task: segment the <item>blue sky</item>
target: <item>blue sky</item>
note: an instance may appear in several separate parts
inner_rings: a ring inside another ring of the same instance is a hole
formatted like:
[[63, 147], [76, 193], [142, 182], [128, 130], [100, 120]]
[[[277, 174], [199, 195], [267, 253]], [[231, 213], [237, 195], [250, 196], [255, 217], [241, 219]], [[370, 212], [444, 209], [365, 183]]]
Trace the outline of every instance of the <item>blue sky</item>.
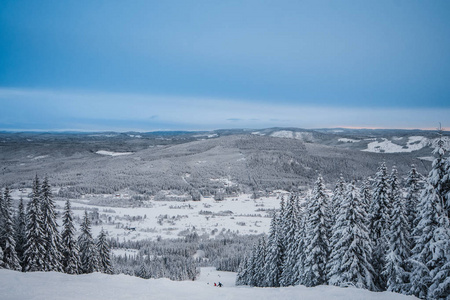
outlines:
[[2, 0], [0, 7], [0, 129], [83, 130], [138, 130], [244, 128], [291, 126], [308, 128], [331, 127], [432, 128], [440, 121], [447, 126], [450, 109], [450, 1], [120, 1], [14, 1]]

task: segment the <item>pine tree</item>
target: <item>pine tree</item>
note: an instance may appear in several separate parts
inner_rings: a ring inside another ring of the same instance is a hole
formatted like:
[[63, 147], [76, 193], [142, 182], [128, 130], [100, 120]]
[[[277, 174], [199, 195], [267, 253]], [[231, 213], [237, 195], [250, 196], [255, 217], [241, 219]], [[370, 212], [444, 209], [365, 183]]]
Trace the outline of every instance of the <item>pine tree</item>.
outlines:
[[91, 232], [91, 223], [86, 210], [84, 215], [83, 222], [81, 225], [81, 234], [78, 239], [78, 241], [80, 252], [81, 269], [81, 273], [91, 273], [99, 271], [98, 260], [98, 252], [93, 238]]
[[68, 274], [78, 274], [80, 271], [80, 265], [78, 245], [75, 239], [75, 228], [73, 224], [73, 219], [72, 215], [71, 210], [70, 200], [67, 200], [65, 206], [63, 218], [63, 230], [61, 235], [62, 251], [62, 263], [63, 271]]
[[407, 194], [405, 201], [406, 201], [406, 214], [408, 218], [409, 228], [414, 229], [417, 225], [416, 221], [417, 219], [417, 208], [419, 201], [420, 194], [422, 187], [423, 183], [422, 174], [418, 173], [416, 168], [414, 164], [413, 164], [406, 180]]
[[314, 286], [326, 283], [327, 281], [327, 263], [329, 252], [329, 243], [328, 239], [329, 235], [329, 223], [327, 211], [328, 205], [323, 180], [321, 176], [319, 176], [315, 184], [312, 198], [309, 201], [307, 205], [307, 217], [306, 226], [307, 230], [306, 243], [306, 252], [304, 272], [305, 272], [303, 281], [306, 286]]
[[369, 227], [370, 231], [370, 236], [373, 246], [373, 260], [372, 265], [374, 269], [375, 275], [374, 281], [376, 286], [381, 290], [385, 290], [386, 284], [386, 279], [383, 273], [385, 265], [385, 259], [388, 248], [388, 233], [390, 229], [390, 224], [391, 204], [389, 201], [389, 186], [386, 166], [383, 162], [377, 171], [375, 186], [373, 194], [372, 201], [369, 211], [370, 211], [369, 219], [370, 223]]
[[253, 274], [252, 285], [254, 286], [261, 287], [265, 286], [265, 273], [266, 249], [266, 243], [264, 235], [261, 239], [259, 239], [258, 245], [255, 252], [254, 251], [253, 264]]
[[413, 265], [412, 272], [410, 278], [410, 293], [415, 295], [420, 298], [427, 298], [429, 287], [431, 286], [433, 279], [431, 273], [437, 266], [435, 259], [434, 245], [439, 242], [436, 235], [436, 229], [439, 228], [439, 221], [438, 216], [442, 213], [439, 196], [438, 196], [434, 187], [428, 183], [420, 199], [418, 214], [418, 225], [415, 229], [413, 234], [415, 239], [415, 246], [412, 251], [412, 257], [411, 261]]
[[385, 258], [386, 264], [384, 268], [383, 275], [387, 280], [387, 290], [400, 293], [405, 292], [409, 289], [407, 286], [409, 279], [409, 270], [408, 261], [411, 255], [410, 231], [411, 231], [407, 217], [405, 204], [400, 189], [398, 180], [397, 171], [394, 166], [390, 179], [390, 200], [393, 206], [390, 218], [391, 224], [389, 234], [389, 249]]
[[45, 258], [46, 254], [42, 215], [40, 199], [40, 185], [38, 177], [36, 176], [33, 185], [32, 198], [28, 204], [27, 211], [27, 238], [24, 255], [25, 258], [24, 271], [45, 271]]
[[236, 284], [237, 286], [242, 285], [248, 285], [249, 283], [248, 276], [249, 278], [249, 258], [246, 256], [245, 256], [242, 261], [239, 267], [236, 278]]
[[[361, 190], [362, 204], [363, 204], [367, 215], [369, 215], [369, 211], [372, 200], [372, 196], [370, 188], [370, 184], [368, 180], [364, 180], [362, 184]], [[366, 223], [369, 225], [369, 222]]]
[[265, 271], [265, 286], [270, 287], [280, 287], [280, 280], [282, 272], [283, 263], [281, 255], [281, 241], [279, 233], [281, 229], [280, 229], [278, 221], [278, 217], [276, 213], [274, 213], [272, 218], [270, 227], [270, 231], [267, 244], [267, 253]]
[[56, 222], [55, 204], [52, 198], [51, 189], [47, 178], [45, 178], [42, 184], [41, 189], [41, 208], [43, 216], [43, 227], [46, 252], [45, 259], [45, 271], [62, 271], [62, 267], [61, 263], [62, 259], [61, 250], [61, 238], [57, 228], [59, 226]]
[[331, 221], [330, 228], [331, 228], [336, 221], [336, 217], [338, 213], [339, 209], [339, 205], [342, 200], [343, 195], [344, 197], [345, 187], [345, 182], [342, 176], [342, 174], [340, 174], [340, 176], [335, 186], [331, 200], [330, 205], [330, 223]]
[[4, 240], [4, 236], [6, 235], [5, 228], [5, 215], [6, 217], [5, 208], [5, 204], [3, 200], [3, 196], [1, 190], [0, 191], [0, 248], [2, 249], [6, 246], [3, 244]]
[[3, 267], [8, 269], [15, 270], [21, 270], [20, 262], [15, 249], [16, 246], [14, 236], [15, 236], [15, 232], [13, 224], [12, 209], [12, 200], [10, 194], [9, 188], [7, 186], [4, 191], [3, 203], [4, 231], [4, 235], [2, 236], [3, 242], [2, 240], [3, 260]]
[[103, 229], [102, 229], [98, 237], [97, 247], [99, 256], [99, 268], [100, 272], [108, 274], [113, 274], [113, 270], [111, 262], [110, 253], [110, 248], [108, 243], [106, 239], [106, 235]]
[[285, 257], [283, 264], [281, 277], [280, 282], [280, 286], [289, 286], [297, 284], [298, 278], [299, 278], [298, 269], [295, 268], [297, 262], [298, 256], [298, 242], [297, 238], [298, 230], [298, 214], [296, 200], [296, 195], [292, 194], [286, 204], [284, 220], [282, 229], [281, 229], [284, 233]]
[[297, 261], [295, 267], [298, 277], [296, 281], [296, 284], [304, 285], [305, 278], [304, 274], [306, 255], [306, 215], [305, 208], [300, 206], [298, 213], [298, 222], [299, 220], [298, 231], [296, 236], [297, 242]]
[[20, 198], [18, 209], [15, 220], [15, 232], [16, 252], [18, 257], [21, 264], [23, 270], [25, 259], [24, 252], [27, 238], [26, 231], [26, 217], [24, 204], [22, 198]]
[[353, 181], [348, 187], [345, 196], [342, 200], [335, 224], [333, 230], [332, 242], [333, 246], [330, 257], [329, 278], [329, 283], [334, 285], [351, 284], [359, 288], [363, 288], [373, 290], [375, 289], [373, 281], [373, 269], [371, 263], [371, 254], [372, 248], [368, 229], [366, 225], [366, 213], [364, 209], [360, 193]]

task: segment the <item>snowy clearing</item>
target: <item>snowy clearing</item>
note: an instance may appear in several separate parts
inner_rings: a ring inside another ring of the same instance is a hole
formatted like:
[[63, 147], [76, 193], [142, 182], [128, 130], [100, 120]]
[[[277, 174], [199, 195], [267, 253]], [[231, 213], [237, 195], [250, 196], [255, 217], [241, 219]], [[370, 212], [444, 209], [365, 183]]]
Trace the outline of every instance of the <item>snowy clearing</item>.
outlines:
[[376, 141], [372, 142], [367, 145], [367, 149], [362, 150], [362, 151], [378, 153], [393, 153], [410, 152], [419, 150], [423, 148], [429, 144], [430, 140], [422, 136], [412, 136], [408, 138], [408, 141], [405, 146], [398, 145], [393, 143], [389, 140], [385, 138], [382, 138], [382, 141]]
[[100, 150], [96, 152], [97, 154], [111, 156], [115, 156], [130, 155], [134, 153], [132, 152], [115, 152], [103, 150]]
[[361, 141], [359, 140], [347, 138], [339, 138], [338, 140], [339, 142], [350, 143], [356, 143]]
[[[354, 300], [358, 299], [375, 300], [387, 300], [418, 299], [411, 296], [406, 296], [389, 292], [376, 293], [365, 290], [353, 288], [343, 288], [331, 286], [321, 286], [310, 288], [302, 286], [279, 288], [264, 288], [238, 287], [234, 286], [235, 273], [227, 272], [219, 272], [212, 268], [202, 268], [198, 280], [177, 282], [166, 279], [146, 279], [125, 275], [109, 275], [98, 273], [83, 275], [70, 275], [53, 272], [40, 272], [24, 273], [2, 269], [0, 273], [0, 293], [2, 300], [19, 300], [26, 299], [41, 300], [58, 299], [62, 300], [117, 299], [194, 299], [198, 300], [225, 299], [257, 299], [261, 300], [272, 299], [299, 299], [306, 300], [319, 299]], [[214, 287], [214, 281], [223, 283], [223, 287]]]

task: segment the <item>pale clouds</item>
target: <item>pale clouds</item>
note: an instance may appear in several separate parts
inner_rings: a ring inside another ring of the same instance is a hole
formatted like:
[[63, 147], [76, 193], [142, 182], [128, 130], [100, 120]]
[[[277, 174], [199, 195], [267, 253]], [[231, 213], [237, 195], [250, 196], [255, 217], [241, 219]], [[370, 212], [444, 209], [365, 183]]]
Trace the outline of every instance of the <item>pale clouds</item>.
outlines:
[[135, 130], [140, 131], [163, 130], [186, 130], [230, 128], [298, 127], [303, 128], [359, 127], [380, 128], [427, 128], [435, 126], [439, 121], [446, 122], [450, 109], [418, 108], [411, 109], [399, 108], [374, 108], [340, 107], [269, 103], [235, 99], [222, 99], [202, 97], [181, 97], [161, 95], [121, 94], [113, 94], [90, 92], [22, 89], [0, 88], [0, 101], [2, 108], [0, 112], [0, 129], [43, 130], [115, 130], [120, 131]]

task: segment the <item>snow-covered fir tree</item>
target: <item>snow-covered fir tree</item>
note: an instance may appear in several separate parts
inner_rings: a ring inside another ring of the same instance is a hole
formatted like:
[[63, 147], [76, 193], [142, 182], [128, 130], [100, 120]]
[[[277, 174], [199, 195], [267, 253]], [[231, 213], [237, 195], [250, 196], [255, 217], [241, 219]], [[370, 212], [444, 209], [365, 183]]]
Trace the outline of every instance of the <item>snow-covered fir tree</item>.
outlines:
[[367, 216], [369, 213], [369, 211], [372, 200], [372, 194], [370, 184], [368, 180], [367, 179], [362, 182], [361, 191], [360, 191], [362, 203], [364, 205], [366, 212]]
[[64, 273], [73, 274], [79, 274], [81, 262], [80, 264], [78, 245], [75, 239], [75, 228], [73, 224], [73, 218], [72, 216], [70, 200], [67, 199], [65, 206], [63, 217], [63, 230], [61, 235], [62, 253], [62, 265]]
[[438, 131], [439, 135], [439, 138], [436, 146], [433, 152], [435, 158], [432, 164], [432, 168], [429, 174], [428, 179], [429, 183], [433, 185], [436, 190], [436, 192], [443, 204], [443, 207], [448, 217], [450, 214], [450, 205], [449, 201], [450, 197], [450, 164], [449, 159], [445, 157], [446, 155], [446, 150], [444, 146], [444, 142], [442, 138], [442, 131], [440, 127]]
[[248, 285], [249, 269], [248, 256], [244, 256], [237, 272], [236, 278], [236, 282], [235, 282], [237, 286], [242, 285]]
[[43, 271], [46, 269], [45, 262], [46, 251], [45, 246], [45, 235], [43, 229], [43, 222], [40, 199], [40, 185], [38, 177], [36, 176], [33, 183], [32, 197], [27, 207], [27, 238], [24, 255], [25, 259], [24, 268], [25, 271]]
[[299, 276], [297, 267], [295, 267], [298, 259], [298, 242], [297, 238], [299, 221], [298, 223], [297, 196], [294, 194], [292, 194], [286, 204], [284, 211], [284, 221], [282, 224], [282, 230], [284, 233], [283, 239], [284, 238], [283, 242], [285, 246], [285, 257], [283, 263], [282, 272], [280, 282], [280, 286], [289, 286], [297, 284]]
[[18, 257], [21, 264], [23, 270], [25, 258], [24, 254], [26, 242], [27, 241], [26, 226], [26, 218], [25, 209], [22, 197], [21, 197], [19, 202], [18, 211], [15, 218], [15, 232], [16, 252]]
[[295, 266], [296, 274], [299, 274], [297, 279], [296, 284], [304, 284], [303, 280], [304, 280], [305, 267], [306, 251], [306, 208], [302, 206], [298, 206], [298, 223], [299, 221], [298, 229], [296, 237], [297, 241], [297, 261]]
[[450, 229], [449, 220], [446, 214], [442, 212], [438, 218], [439, 225], [434, 232], [434, 240], [436, 241], [433, 245], [434, 258], [436, 265], [434, 269], [430, 273], [432, 279], [432, 283], [428, 291], [428, 297], [435, 299], [444, 299], [450, 297]]
[[376, 285], [380, 290], [384, 290], [386, 287], [386, 279], [383, 274], [385, 263], [385, 259], [389, 244], [388, 235], [390, 228], [391, 205], [389, 195], [390, 188], [389, 185], [386, 165], [383, 162], [377, 171], [374, 190], [371, 205], [369, 211], [370, 212], [369, 219], [370, 223], [369, 227], [371, 240], [373, 245], [372, 259], [373, 259], [372, 263], [375, 273], [374, 281]]
[[255, 286], [261, 287], [265, 286], [265, 275], [266, 253], [266, 241], [264, 235], [259, 241], [255, 252], [252, 260], [254, 272], [253, 271], [252, 285]]
[[404, 199], [401, 192], [398, 180], [398, 176], [396, 168], [394, 166], [390, 178], [390, 201], [392, 204], [392, 209], [390, 218], [391, 222], [389, 234], [389, 248], [385, 260], [385, 265], [383, 273], [387, 281], [387, 290], [395, 292], [405, 292], [409, 290], [408, 286], [409, 280], [409, 268], [408, 261], [411, 255], [410, 230]]
[[265, 274], [265, 285], [268, 287], [280, 287], [280, 280], [282, 272], [283, 262], [281, 254], [281, 247], [282, 241], [280, 237], [280, 232], [281, 228], [279, 227], [278, 218], [277, 214], [274, 212], [271, 222], [270, 226], [270, 230], [267, 243], [266, 259]]
[[413, 164], [408, 175], [406, 179], [406, 183], [407, 193], [405, 200], [406, 204], [406, 214], [408, 218], [409, 226], [412, 229], [417, 226], [416, 219], [417, 221], [417, 208], [421, 191], [423, 184], [423, 177], [417, 170], [414, 164]]
[[106, 239], [106, 235], [103, 229], [102, 229], [98, 237], [97, 245], [99, 262], [99, 271], [103, 273], [109, 274], [113, 274], [113, 270], [111, 260], [110, 247], [108, 242]]
[[340, 204], [336, 222], [333, 228], [332, 243], [333, 247], [331, 251], [329, 266], [329, 283], [334, 285], [351, 284], [357, 287], [373, 290], [375, 289], [373, 281], [373, 270], [371, 262], [371, 257], [372, 247], [368, 229], [365, 221], [367, 216], [362, 203], [360, 192], [356, 186], [355, 181], [348, 185], [344, 196]]
[[433, 280], [431, 273], [436, 267], [437, 263], [435, 255], [435, 246], [439, 241], [436, 235], [437, 230], [440, 226], [439, 221], [439, 215], [442, 214], [442, 209], [439, 197], [433, 185], [428, 184], [425, 189], [420, 199], [418, 214], [418, 224], [413, 233], [415, 240], [415, 246], [412, 251], [412, 258], [411, 260], [413, 267], [410, 278], [410, 293], [424, 299], [429, 297], [431, 298], [428, 292]]
[[15, 233], [12, 212], [12, 200], [10, 194], [9, 188], [7, 186], [4, 191], [3, 203], [4, 233], [2, 237], [3, 263], [3, 267], [8, 269], [20, 271], [21, 269], [20, 262], [16, 252]]
[[327, 282], [327, 264], [329, 252], [329, 243], [328, 239], [329, 235], [329, 223], [327, 210], [329, 206], [322, 177], [320, 175], [314, 185], [313, 194], [307, 205], [306, 234], [306, 247], [304, 273], [300, 281], [307, 286], [314, 286], [323, 284]]
[[45, 271], [62, 271], [62, 267], [61, 260], [62, 262], [61, 247], [61, 238], [58, 229], [57, 230], [58, 225], [56, 221], [56, 217], [55, 206], [54, 202], [52, 198], [51, 188], [48, 182], [47, 176], [43, 181], [41, 188], [41, 207], [43, 218], [43, 228], [46, 252], [45, 259]]
[[330, 211], [329, 209], [330, 215], [330, 223], [331, 221], [330, 228], [331, 228], [336, 221], [336, 217], [338, 213], [339, 209], [339, 206], [345, 191], [345, 182], [343, 177], [341, 173], [340, 176], [337, 182], [333, 191], [333, 196], [331, 197], [330, 206]]
[[4, 247], [3, 242], [4, 238], [3, 238], [6, 233], [5, 230], [5, 214], [6, 216], [5, 209], [5, 204], [3, 200], [3, 196], [1, 190], [0, 191], [0, 248], [2, 248]]
[[80, 251], [80, 255], [81, 269], [80, 267], [81, 273], [90, 273], [99, 271], [98, 258], [98, 251], [91, 232], [91, 223], [88, 214], [86, 210], [84, 216], [81, 226], [81, 233], [78, 239], [78, 243]]

